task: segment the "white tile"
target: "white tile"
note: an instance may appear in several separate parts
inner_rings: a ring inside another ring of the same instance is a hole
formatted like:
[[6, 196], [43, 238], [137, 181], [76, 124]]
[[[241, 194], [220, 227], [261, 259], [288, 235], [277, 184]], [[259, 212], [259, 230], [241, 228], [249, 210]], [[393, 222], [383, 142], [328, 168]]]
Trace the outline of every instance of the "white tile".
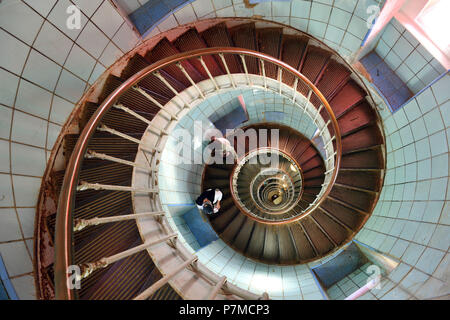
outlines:
[[180, 25], [187, 24], [185, 23], [193, 22], [197, 20], [197, 18], [193, 9], [191, 5], [189, 4], [183, 7], [174, 13], [176, 19]]
[[342, 46], [349, 49], [349, 50], [354, 51], [358, 49], [360, 47], [361, 43], [361, 39], [358, 38], [347, 32], [344, 37], [343, 41], [342, 42]]
[[24, 78], [41, 86], [49, 90], [49, 91], [53, 91], [60, 73], [61, 67], [55, 63], [34, 50], [32, 50], [29, 57], [23, 73]]
[[20, 241], [16, 242], [6, 243], [0, 244], [0, 252], [4, 261], [9, 277], [13, 277], [17, 275], [28, 273], [33, 271], [32, 263], [27, 251], [24, 241]]
[[43, 120], [27, 114], [23, 113], [17, 110], [14, 114], [14, 119], [13, 124], [12, 135], [11, 140], [37, 146], [41, 147], [45, 147], [45, 141], [47, 126], [47, 122]]
[[[174, 15], [170, 15], [159, 24], [157, 28], [158, 28], [160, 32], [163, 32], [169, 30], [178, 26], [178, 23], [175, 18]], [[149, 35], [147, 38], [151, 38], [150, 34]]]
[[0, 66], [8, 70], [17, 74], [21, 74], [27, 55], [29, 51], [29, 47], [12, 36], [4, 31], [0, 29], [0, 43], [2, 44], [0, 47]]
[[100, 60], [101, 63], [107, 67], [108, 67], [118, 60], [123, 54], [121, 50], [118, 48], [111, 42], [110, 42], [103, 53], [99, 60]]
[[[136, 10], [142, 5], [147, 2], [146, 0], [142, 1], [134, 0], [127, 0], [125, 1], [120, 1], [120, 6], [128, 15], [135, 11]], [[89, 0], [84, 0], [87, 1], [91, 1]]]
[[414, 266], [418, 260], [425, 249], [425, 247], [421, 245], [415, 244], [411, 242], [402, 257], [402, 261]]
[[95, 25], [89, 22], [83, 30], [77, 40], [77, 44], [78, 44], [90, 53], [96, 58], [100, 57], [101, 54], [107, 45], [109, 40]]
[[284, 17], [288, 17], [290, 14], [290, 6], [288, 3], [284, 2], [273, 2], [272, 5], [272, 14], [273, 16]]
[[53, 149], [55, 143], [60, 133], [62, 128], [58, 125], [57, 125], [50, 123], [48, 128], [47, 141], [47, 149], [49, 150]]
[[417, 268], [422, 271], [430, 275], [433, 274], [433, 273], [441, 261], [444, 256], [444, 252], [436, 249], [431, 248], [427, 248], [422, 255], [416, 265]]
[[78, 45], [74, 45], [71, 51], [65, 64], [65, 68], [77, 75], [81, 78], [87, 81], [88, 80], [93, 69], [96, 63], [96, 61], [85, 51], [81, 49]]
[[91, 17], [94, 12], [96, 11], [100, 4], [101, 4], [102, 0], [72, 0], [72, 2], [80, 8], [86, 16]]
[[57, 94], [74, 103], [78, 102], [78, 101], [82, 96], [84, 92], [85, 86], [84, 82], [67, 71], [63, 69], [63, 71], [57, 85], [55, 92]]
[[73, 44], [73, 41], [47, 21], [46, 21], [38, 35], [33, 47], [41, 52], [59, 64], [63, 65], [68, 55]]
[[19, 78], [13, 74], [9, 72], [2, 69], [0, 69], [0, 84], [1, 82], [0, 91], [0, 103], [9, 106], [13, 106], [15, 98], [19, 80]]
[[232, 5], [232, 0], [213, 0], [213, 4], [214, 4], [216, 10], [222, 9], [223, 8], [228, 7]]
[[38, 0], [40, 1], [32, 0], [24, 0], [24, 2], [25, 2], [32, 7], [40, 14], [45, 18], [53, 7], [57, 0]]
[[441, 131], [429, 137], [430, 141], [431, 151], [431, 155], [434, 156], [447, 152], [448, 152], [448, 148], [446, 144], [446, 135], [444, 131]]
[[427, 62], [417, 51], [413, 51], [410, 55], [406, 60], [405, 62], [408, 66], [414, 73], [418, 73], [427, 63]]
[[442, 78], [434, 84], [431, 87], [438, 103], [439, 104], [441, 104], [446, 101], [450, 99], [450, 93], [448, 89], [450, 86], [450, 76], [447, 72], [447, 75]]
[[326, 26], [328, 26], [324, 23], [310, 20], [308, 27], [308, 32], [314, 36], [319, 38], [323, 38], [326, 30]]
[[16, 214], [15, 209], [11, 208], [4, 208], [0, 210], [0, 217], [1, 221], [0, 226], [0, 242], [3, 242], [22, 239], [22, 235], [21, 235], [19, 226]]
[[54, 95], [53, 97], [53, 101], [50, 116], [50, 121], [56, 122], [57, 123], [63, 125], [74, 108], [75, 106], [74, 104], [58, 96]]
[[29, 113], [42, 118], [47, 119], [49, 114], [50, 107], [52, 94], [46, 90], [43, 89], [25, 80], [20, 82], [17, 99], [15, 105], [16, 109]]
[[315, 2], [313, 2], [311, 7], [310, 18], [310, 19], [322, 22], [328, 22], [330, 16], [331, 10], [331, 6], [322, 4]]
[[125, 53], [131, 50], [137, 44], [139, 40], [136, 35], [128, 25], [127, 23], [123, 23], [119, 30], [113, 38], [113, 42]]
[[29, 45], [31, 45], [36, 36], [39, 29], [44, 21], [42, 17], [21, 1], [5, 1], [0, 4], [0, 26]]
[[73, 40], [75, 40], [87, 22], [87, 17], [80, 11], [80, 28], [74, 28], [67, 22], [73, 22], [72, 17], [78, 13], [67, 13], [68, 8], [74, 5], [68, 0], [59, 0], [48, 16], [48, 20], [54, 24], [57, 28], [68, 36]]
[[335, 26], [345, 30], [350, 22], [351, 14], [345, 11], [335, 7], [332, 10], [332, 11], [329, 23]]
[[344, 10], [351, 13], [353, 12], [359, 0], [335, 0], [334, 2], [334, 6]]
[[109, 1], [104, 1], [102, 4], [92, 17], [92, 21], [110, 38], [112, 38], [124, 21], [123, 19]]
[[12, 116], [12, 109], [5, 107], [0, 105], [0, 138], [9, 139], [10, 135], [11, 122]]
[[420, 95], [416, 97], [417, 102], [420, 109], [423, 114], [424, 114], [429, 111], [436, 106], [436, 101], [430, 88], [429, 88], [424, 91], [420, 93]]
[[34, 279], [31, 275], [26, 275], [26, 276], [15, 278], [10, 281], [15, 289], [17, 295], [20, 300], [36, 300], [36, 292]]
[[106, 68], [102, 65], [99, 63], [97, 63], [93, 71], [89, 80], [89, 83], [92, 84], [105, 72]]
[[448, 250], [450, 245], [450, 226], [438, 225], [435, 230], [430, 241], [429, 246], [439, 249], [444, 250]]
[[10, 156], [9, 145], [9, 141], [1, 140], [0, 141], [0, 151], [1, 149], [0, 156], [0, 172], [7, 173], [11, 172], [10, 171]]
[[197, 0], [192, 3], [193, 8], [196, 14], [199, 18], [204, 16], [212, 12], [214, 9], [213, 5], [211, 0]]
[[417, 269], [413, 269], [403, 280], [401, 283], [402, 287], [412, 293], [415, 293], [417, 290], [423, 283], [425, 281], [430, 277]]
[[367, 25], [365, 21], [355, 16], [353, 16], [348, 27], [348, 31], [350, 32], [357, 37], [361, 39], [363, 39], [367, 33], [368, 31]]
[[38, 196], [41, 184], [41, 178], [28, 177], [24, 176], [19, 176], [13, 175], [14, 193], [15, 198], [17, 206], [36, 206], [37, 204]]
[[[16, 208], [17, 211], [22, 229], [24, 236], [24, 238], [33, 238], [34, 234], [34, 225], [36, 213], [36, 209], [34, 208]], [[32, 251], [33, 251], [33, 247], [32, 247], [28, 249]]]
[[11, 151], [12, 173], [15, 174], [20, 174], [36, 176], [43, 176], [46, 164], [46, 157], [44, 149], [37, 148], [15, 143], [11, 143]]

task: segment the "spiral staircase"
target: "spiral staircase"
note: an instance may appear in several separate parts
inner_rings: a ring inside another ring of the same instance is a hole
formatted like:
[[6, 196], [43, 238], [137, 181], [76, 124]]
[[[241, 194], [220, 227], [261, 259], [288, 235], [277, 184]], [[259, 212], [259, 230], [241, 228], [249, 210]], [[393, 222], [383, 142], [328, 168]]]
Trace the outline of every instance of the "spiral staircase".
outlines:
[[[102, 87], [98, 102], [87, 101], [81, 106], [77, 133], [66, 133], [64, 139], [65, 169], [52, 172], [49, 187], [58, 204], [46, 217], [45, 228], [49, 235], [50, 246], [55, 248], [55, 261], [38, 274], [41, 297], [54, 297], [58, 299], [253, 299], [264, 298], [230, 284], [223, 278], [209, 271], [181, 246], [176, 234], [168, 226], [158, 198], [157, 170], [164, 142], [174, 125], [189, 109], [195, 99], [207, 99], [209, 93], [201, 83], [211, 82], [213, 91], [223, 86], [239, 87], [241, 78], [251, 87], [256, 75], [280, 86], [268, 89], [290, 95], [294, 101], [303, 95], [316, 111], [311, 117], [318, 121], [324, 144], [319, 146], [296, 130], [276, 123], [263, 123], [247, 126], [243, 130], [263, 128], [279, 129], [279, 144], [275, 147], [268, 144], [269, 152], [279, 154], [279, 168], [267, 176], [260, 176], [261, 167], [256, 168], [244, 162], [208, 165], [204, 170], [202, 188], [219, 187], [225, 193], [220, 214], [211, 216], [208, 221], [225, 243], [249, 258], [269, 264], [299, 264], [317, 260], [337, 250], [350, 240], [366, 222], [375, 206], [383, 183], [385, 165], [384, 140], [379, 117], [370, 100], [367, 91], [349, 66], [330, 49], [306, 35], [285, 34], [282, 28], [257, 28], [253, 22], [231, 27], [221, 23], [200, 32], [190, 27], [173, 41], [163, 38], [151, 49], [132, 56], [120, 76], [109, 75]], [[81, 289], [68, 287], [67, 267], [75, 264], [81, 268]], [[147, 195], [153, 207], [138, 212], [132, 196], [138, 193]], [[159, 227], [151, 240], [141, 233], [140, 220], [150, 221]], [[175, 259], [166, 269], [152, 248], [167, 249]], [[133, 186], [133, 176], [138, 170], [148, 175], [149, 188]], [[192, 295], [187, 285], [176, 285], [177, 280], [187, 276], [202, 283]], [[290, 179], [290, 191], [283, 191], [278, 181], [280, 172], [285, 172]], [[147, 130], [159, 135], [159, 140], [152, 143], [143, 143]], [[245, 155], [260, 151], [246, 146]], [[274, 192], [283, 199], [274, 205]], [[186, 90], [197, 95], [190, 102]], [[135, 161], [145, 153], [146, 162]], [[253, 183], [255, 190], [247, 188]]]

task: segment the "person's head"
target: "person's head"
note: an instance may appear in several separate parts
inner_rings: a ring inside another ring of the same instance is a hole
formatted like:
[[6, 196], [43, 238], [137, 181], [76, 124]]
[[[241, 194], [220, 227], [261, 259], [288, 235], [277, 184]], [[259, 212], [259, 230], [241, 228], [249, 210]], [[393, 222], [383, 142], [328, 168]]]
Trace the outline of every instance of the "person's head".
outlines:
[[212, 201], [205, 201], [203, 204], [202, 209], [204, 213], [209, 215], [214, 213], [214, 208], [211, 202]]

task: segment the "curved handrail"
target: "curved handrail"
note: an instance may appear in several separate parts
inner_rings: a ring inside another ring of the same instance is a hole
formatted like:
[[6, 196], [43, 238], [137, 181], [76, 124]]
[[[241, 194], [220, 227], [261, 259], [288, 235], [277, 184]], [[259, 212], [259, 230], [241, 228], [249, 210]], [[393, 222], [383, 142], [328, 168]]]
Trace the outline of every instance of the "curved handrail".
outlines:
[[301, 80], [319, 97], [330, 117], [336, 139], [336, 161], [332, 177], [328, 186], [321, 199], [322, 200], [328, 195], [336, 179], [341, 157], [341, 137], [337, 120], [330, 106], [320, 91], [301, 73], [286, 63], [263, 53], [241, 48], [229, 47], [216, 47], [212, 48], [205, 48], [181, 53], [159, 60], [135, 74], [123, 83], [104, 100], [86, 124], [77, 141], [66, 168], [58, 204], [55, 233], [55, 295], [57, 299], [74, 299], [74, 293], [68, 284], [69, 280], [68, 273], [69, 268], [72, 264], [73, 220], [72, 213], [81, 165], [90, 140], [104, 116], [117, 100], [129, 89], [141, 80], [155, 71], [180, 61], [202, 56], [216, 54], [235, 54], [253, 57], [272, 63], [288, 71]]

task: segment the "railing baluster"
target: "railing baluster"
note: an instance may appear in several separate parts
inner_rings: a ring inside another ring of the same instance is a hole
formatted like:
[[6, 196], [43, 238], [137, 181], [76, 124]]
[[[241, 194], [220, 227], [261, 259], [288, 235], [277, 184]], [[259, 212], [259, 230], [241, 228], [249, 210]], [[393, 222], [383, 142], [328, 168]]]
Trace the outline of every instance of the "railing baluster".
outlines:
[[213, 83], [216, 88], [216, 90], [219, 90], [219, 87], [216, 81], [210, 72], [206, 64], [203, 59], [204, 58], [200, 56], [198, 59], [202, 65], [202, 66], [205, 70], [210, 79]]
[[159, 289], [163, 286], [175, 276], [180, 272], [193, 263], [199, 259], [195, 256], [184, 262], [178, 266], [171, 272], [167, 274], [144, 291], [136, 297], [135, 296], [134, 300], [143, 300], [147, 299]]
[[278, 67], [278, 73], [279, 89], [279, 93], [281, 96], [282, 84], [282, 71], [281, 67]]
[[315, 123], [320, 114], [320, 113], [324, 106], [325, 105], [321, 104], [313, 120], [313, 123]]
[[114, 108], [122, 110], [127, 113], [146, 123], [152, 128], [161, 132], [161, 134], [168, 135], [167, 131], [164, 129], [159, 128], [155, 126], [151, 123], [151, 121], [140, 115], [134, 111], [126, 107], [121, 104], [117, 104], [113, 105]]
[[331, 122], [331, 120], [328, 120], [327, 122], [321, 130], [319, 134], [321, 137], [323, 133], [327, 128], [328, 126]]
[[153, 147], [144, 146], [140, 140], [123, 133], [122, 133], [103, 124], [101, 126], [97, 128], [97, 130], [110, 133], [117, 136], [121, 137], [125, 139], [133, 142], [140, 145], [141, 149], [151, 148], [151, 152], [155, 152], [154, 151], [158, 152], [162, 152], [159, 148]]
[[297, 91], [297, 88], [299, 79], [297, 78], [296, 77], [294, 82], [293, 89], [293, 97], [292, 102], [295, 103]]
[[230, 72], [229, 68], [225, 59], [223, 53], [219, 53], [219, 57], [220, 57], [223, 64], [229, 77], [230, 81], [231, 82], [233, 87], [236, 88], [236, 84]]
[[154, 188], [155, 189], [147, 188], [140, 188], [127, 186], [109, 185], [94, 183], [90, 183], [83, 181], [77, 186], [77, 191], [94, 190], [101, 190], [122, 191], [132, 192], [145, 193], [159, 193], [158, 189]]
[[107, 126], [103, 124], [101, 126], [97, 128], [97, 130], [110, 133], [114, 135], [118, 136], [135, 143], [138, 144], [142, 143], [141, 142], [140, 140], [123, 133], [114, 129], [110, 128]]
[[334, 158], [335, 154], [336, 156], [336, 152], [333, 153], [333, 154], [329, 156], [326, 160], [327, 162], [331, 159]]
[[214, 300], [218, 293], [225, 283], [227, 279], [224, 275], [223, 277], [219, 279], [219, 280], [216, 284], [211, 290], [205, 298], [205, 300]]
[[197, 85], [190, 76], [182, 65], [181, 63], [176, 63], [176, 65], [181, 71], [185, 76], [191, 84], [191, 85], [195, 87], [199, 94], [204, 100], [205, 98], [205, 97], [203, 93]]
[[159, 107], [161, 111], [163, 111], [168, 114], [171, 118], [171, 120], [178, 120], [178, 117], [170, 112], [171, 111], [166, 110], [162, 104], [160, 103], [148, 93], [137, 85], [136, 85], [132, 87], [134, 90], [140, 93], [153, 103]]
[[335, 136], [334, 136], [325, 144], [324, 149], [325, 149], [332, 143], [335, 138]]
[[263, 59], [260, 59], [261, 65], [262, 75], [263, 73], [264, 88], [267, 89], [267, 80], [265, 72], [265, 64]]
[[144, 169], [150, 171], [156, 171], [156, 169], [150, 168], [144, 165], [141, 165], [134, 162], [118, 158], [101, 153], [98, 153], [92, 150], [87, 150], [85, 157], [85, 158], [90, 159], [97, 158], [95, 159], [107, 160], [113, 162], [122, 164], [139, 168]]
[[177, 237], [177, 234], [173, 233], [169, 235], [151, 242], [147, 242], [135, 247], [111, 256], [103, 258], [95, 262], [80, 265], [81, 269], [81, 273], [77, 279], [80, 280], [89, 276], [93, 272], [98, 269], [104, 268], [111, 264], [141, 251], [149, 247], [169, 240], [173, 238]]
[[114, 222], [116, 222], [136, 219], [144, 217], [153, 217], [163, 215], [166, 213], [163, 211], [157, 211], [155, 212], [149, 212], [133, 214], [123, 215], [108, 217], [100, 217], [102, 218], [97, 217], [90, 219], [75, 219], [74, 222], [74, 228], [73, 226], [74, 231], [79, 231], [85, 228], [85, 227]]
[[307, 106], [310, 101], [311, 96], [313, 92], [310, 88], [307, 98], [307, 99], [305, 103], [305, 106], [304, 113], [306, 113]]
[[159, 71], [152, 73], [165, 84], [177, 97], [181, 99], [184, 105], [184, 108], [190, 108], [190, 104], [185, 101], [184, 99], [172, 85], [163, 77]]
[[[240, 56], [244, 69], [244, 71], [246, 75], [247, 80], [249, 85], [251, 86], [253, 85], [251, 81], [250, 80], [250, 79], [247, 67], [245, 60], [245, 59], [244, 55], [240, 54], [239, 56]], [[265, 76], [264, 77], [265, 79]]]

